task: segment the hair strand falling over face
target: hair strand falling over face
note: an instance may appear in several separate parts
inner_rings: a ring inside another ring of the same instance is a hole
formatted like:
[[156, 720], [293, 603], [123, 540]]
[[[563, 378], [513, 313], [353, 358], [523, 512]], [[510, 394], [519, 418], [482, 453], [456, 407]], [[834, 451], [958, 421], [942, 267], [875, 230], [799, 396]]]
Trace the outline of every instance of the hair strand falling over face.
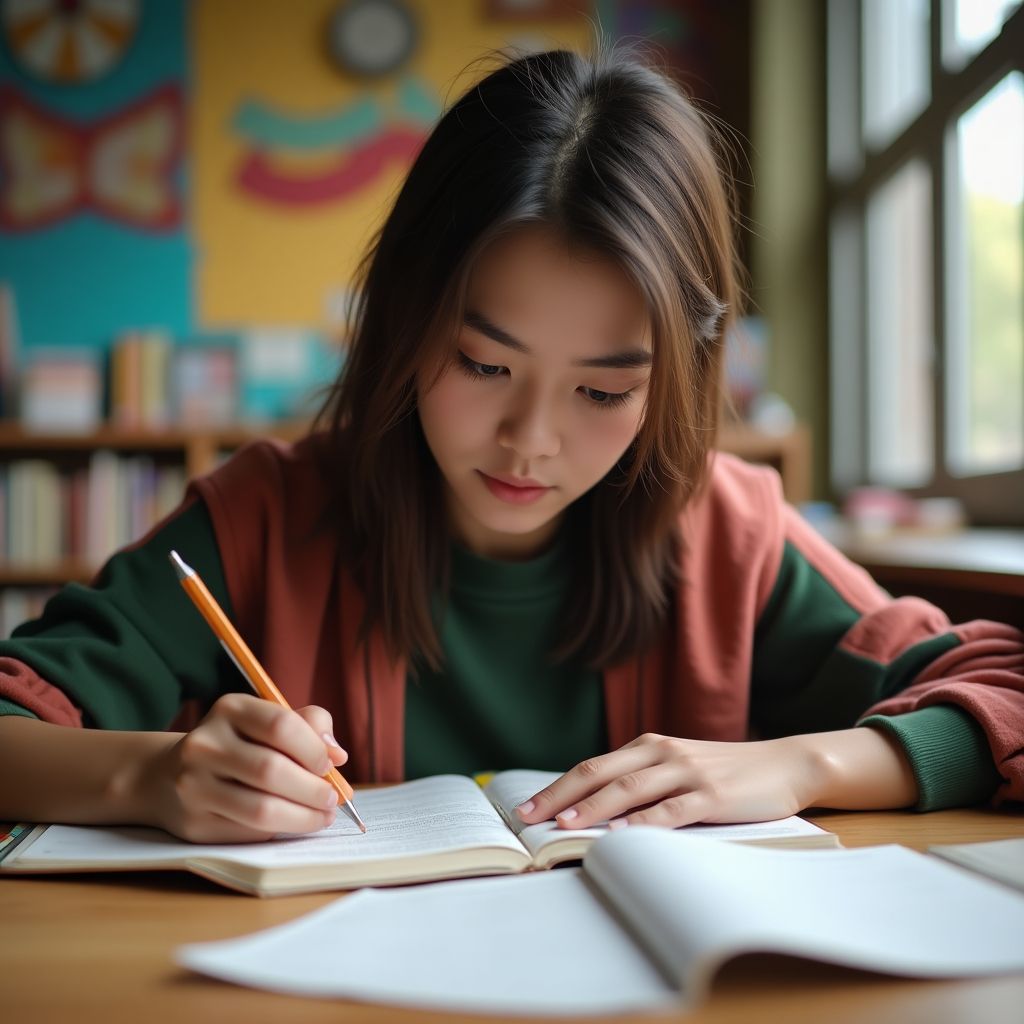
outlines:
[[733, 195], [722, 165], [721, 145], [706, 119], [670, 79], [622, 49], [607, 49], [590, 56], [556, 50], [509, 59], [465, 93], [444, 115], [423, 146], [386, 220], [361, 264], [349, 358], [318, 419], [330, 436], [328, 466], [336, 485], [335, 519], [345, 557], [367, 599], [364, 632], [378, 626], [392, 654], [438, 666], [443, 659], [430, 602], [447, 588], [449, 542], [440, 481], [416, 414], [416, 377], [449, 357], [462, 316], [470, 269], [490, 243], [521, 225], [539, 222], [557, 232], [571, 248], [612, 260], [640, 290], [648, 310], [653, 350], [651, 382], [640, 432], [619, 464], [569, 510], [574, 580], [564, 620], [565, 641], [555, 654], [603, 667], [647, 650], [656, 643], [679, 561], [681, 512], [705, 481], [719, 419], [724, 338], [740, 300]]

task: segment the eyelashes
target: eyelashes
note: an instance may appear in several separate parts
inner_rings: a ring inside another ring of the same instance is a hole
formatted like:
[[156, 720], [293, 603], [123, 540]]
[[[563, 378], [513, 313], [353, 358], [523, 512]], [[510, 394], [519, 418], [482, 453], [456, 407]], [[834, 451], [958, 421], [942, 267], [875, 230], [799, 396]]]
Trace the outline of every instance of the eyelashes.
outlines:
[[469, 359], [463, 352], [457, 351], [457, 365], [470, 379], [491, 378], [500, 376], [504, 368], [496, 365], [479, 363]]
[[[479, 363], [470, 359], [461, 351], [457, 351], [456, 365], [466, 376], [473, 380], [488, 380], [497, 378], [508, 372], [506, 368], [498, 365]], [[608, 409], [620, 407], [631, 400], [632, 390], [619, 393], [607, 392], [592, 388], [580, 386], [579, 390], [591, 404], [599, 408]]]
[[619, 407], [627, 403], [630, 399], [632, 395], [632, 391], [628, 391], [620, 393], [613, 393], [600, 391], [596, 389], [581, 387], [580, 391], [587, 396], [592, 403], [603, 408], [614, 408]]

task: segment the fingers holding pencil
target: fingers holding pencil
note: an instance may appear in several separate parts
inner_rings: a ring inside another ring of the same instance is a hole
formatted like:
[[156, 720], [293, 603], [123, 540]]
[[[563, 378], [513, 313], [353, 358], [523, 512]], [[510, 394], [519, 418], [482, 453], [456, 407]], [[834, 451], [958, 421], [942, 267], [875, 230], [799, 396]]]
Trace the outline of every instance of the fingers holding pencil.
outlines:
[[231, 693], [218, 699], [197, 726], [169, 746], [148, 770], [150, 803], [158, 818], [154, 823], [192, 842], [240, 842], [265, 840], [282, 833], [303, 834], [318, 831], [334, 823], [340, 801], [337, 793], [319, 773], [328, 760], [324, 744], [299, 714], [246, 693]]
[[[288, 710], [289, 716], [276, 716], [277, 721], [284, 721], [296, 713], [291, 710], [286, 699], [271, 679], [196, 572], [174, 551], [170, 551], [169, 557], [182, 586], [240, 672], [258, 696], [270, 704]], [[322, 763], [316, 771], [336, 792], [339, 804], [365, 834], [366, 828], [354, 806], [352, 788], [335, 766], [347, 760], [347, 754], [333, 737], [330, 715], [322, 708], [309, 707], [302, 710], [307, 714], [298, 717], [314, 719], [306, 722], [320, 738], [326, 760], [321, 757], [315, 758]]]

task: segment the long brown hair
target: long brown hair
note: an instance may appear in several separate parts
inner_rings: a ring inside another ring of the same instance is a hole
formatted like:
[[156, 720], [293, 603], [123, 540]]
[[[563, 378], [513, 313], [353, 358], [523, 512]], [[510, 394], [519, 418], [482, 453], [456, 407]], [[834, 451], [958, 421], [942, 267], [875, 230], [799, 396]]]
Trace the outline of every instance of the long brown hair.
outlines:
[[723, 340], [739, 299], [731, 188], [719, 165], [723, 155], [706, 119], [670, 79], [623, 50], [609, 49], [588, 57], [561, 50], [511, 58], [459, 98], [433, 129], [359, 269], [352, 341], [346, 363], [317, 420], [328, 431], [344, 557], [365, 594], [368, 612], [362, 628], [380, 627], [391, 653], [439, 666], [443, 660], [431, 603], [447, 586], [449, 540], [438, 468], [428, 450], [416, 411], [416, 374], [449, 357], [462, 317], [469, 272], [481, 252], [497, 236], [527, 222], [542, 222], [558, 231], [569, 243], [611, 258], [645, 296], [652, 331], [653, 367], [644, 419], [636, 441], [608, 475], [569, 509], [574, 581], [564, 617], [564, 642], [553, 655], [603, 667], [646, 649], [656, 639], [678, 563], [679, 512], [703, 484], [718, 422]]

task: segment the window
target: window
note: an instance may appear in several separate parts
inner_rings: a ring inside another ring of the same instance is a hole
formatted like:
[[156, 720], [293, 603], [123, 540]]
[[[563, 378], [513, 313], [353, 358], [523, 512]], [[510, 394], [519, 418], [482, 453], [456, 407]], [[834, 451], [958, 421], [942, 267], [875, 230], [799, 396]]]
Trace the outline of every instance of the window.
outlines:
[[830, 0], [828, 10], [828, 124], [832, 474], [839, 492], [860, 484], [881, 484], [923, 495], [954, 495], [962, 500], [973, 522], [1024, 526], [1024, 11], [1019, 0]]

